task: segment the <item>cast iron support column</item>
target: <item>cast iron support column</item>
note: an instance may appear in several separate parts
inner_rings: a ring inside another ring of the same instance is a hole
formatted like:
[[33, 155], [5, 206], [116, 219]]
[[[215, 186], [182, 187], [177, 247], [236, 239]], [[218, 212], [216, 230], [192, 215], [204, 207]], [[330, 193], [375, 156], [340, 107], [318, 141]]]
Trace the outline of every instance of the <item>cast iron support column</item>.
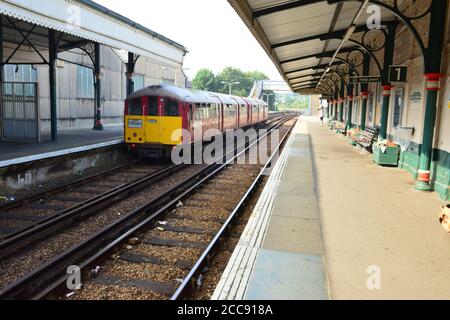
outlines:
[[430, 184], [431, 180], [431, 173], [432, 151], [433, 147], [434, 131], [436, 120], [436, 109], [438, 97], [441, 74], [426, 74], [427, 82], [427, 87], [426, 85], [427, 95], [424, 128], [419, 165], [419, 167], [416, 184], [416, 189], [424, 191], [431, 191], [432, 189]]
[[345, 98], [344, 100], [345, 91], [345, 87], [343, 81], [341, 81], [340, 99], [339, 100], [339, 122], [343, 123], [344, 119], [343, 115], [344, 111], [344, 104]]
[[2, 17], [0, 14], [0, 82], [3, 83], [4, 81], [4, 60], [3, 53], [4, 55], [3, 46], [3, 30]]
[[[3, 95], [3, 90], [4, 90], [3, 86], [4, 78], [4, 70], [3, 43], [3, 32], [2, 17], [0, 14], [0, 86], [1, 84], [0, 91], [0, 95]], [[1, 102], [0, 109], [0, 139], [2, 139], [4, 134], [4, 130], [3, 119], [4, 115], [3, 114], [3, 103], [0, 98], [0, 104]]]
[[56, 84], [56, 70], [57, 50], [57, 46], [56, 31], [49, 29], [48, 33], [49, 41], [49, 75], [50, 97], [50, 106], [51, 128], [51, 141], [56, 143], [57, 139], [57, 133], [58, 129], [57, 124], [58, 121], [57, 116], [57, 107]]
[[362, 91], [361, 94], [362, 101], [361, 112], [361, 123], [360, 128], [361, 130], [365, 130], [366, 128], [367, 108], [368, 96], [368, 91]]
[[133, 75], [135, 67], [135, 61], [134, 54], [131, 52], [128, 53], [127, 73], [127, 96], [131, 95], [134, 91], [134, 84]]
[[100, 46], [97, 42], [95, 45], [95, 60], [94, 65], [95, 87], [95, 122], [93, 130], [100, 131], [104, 129], [102, 123], [101, 116], [102, 112], [101, 101], [101, 69], [100, 50]]
[[387, 130], [389, 113], [390, 101], [392, 87], [389, 81], [389, 67], [393, 64], [393, 60], [395, 44], [395, 40], [397, 25], [397, 23], [392, 23], [388, 25], [388, 30], [384, 54], [384, 62], [382, 74], [383, 96], [382, 108], [381, 119], [381, 123], [380, 140], [387, 140]]
[[353, 126], [352, 122], [353, 114], [353, 102], [354, 98], [353, 94], [352, 94], [348, 96], [348, 102], [349, 100], [348, 109], [348, 113], [347, 118], [348, 116], [346, 130], [351, 130]]
[[[353, 113], [353, 108], [354, 92], [354, 88], [353, 84], [350, 83], [348, 86], [347, 90], [348, 98], [348, 104], [347, 123], [346, 129], [347, 131], [351, 129], [352, 129], [353, 125], [352, 123]], [[351, 77], [354, 74], [350, 74]]]
[[327, 119], [330, 119], [330, 108], [331, 104], [330, 103], [330, 99], [327, 99]]
[[442, 53], [444, 49], [444, 32], [448, 1], [438, 1], [434, 0], [431, 5], [430, 12], [429, 44], [425, 56], [425, 68], [427, 83], [426, 89], [427, 95], [423, 133], [418, 172], [416, 184], [416, 189], [424, 191], [430, 191], [433, 189], [431, 185], [431, 169], [433, 149], [434, 135], [436, 121], [437, 105], [440, 79], [442, 76], [441, 71]]
[[[366, 83], [362, 83], [360, 89], [361, 87], [361, 97], [362, 101], [361, 110], [361, 119], [360, 124], [361, 122], [360, 129], [365, 131], [366, 127], [367, 112], [368, 94], [369, 96], [368, 89], [368, 84]], [[370, 63], [371, 57], [367, 52], [364, 56], [363, 69], [363, 76], [369, 76], [370, 68]]]
[[388, 122], [389, 108], [391, 95], [391, 91], [393, 87], [394, 86], [388, 85], [383, 85], [383, 98], [382, 107], [381, 122], [380, 139], [382, 140], [386, 140], [387, 138], [387, 130]]
[[338, 101], [336, 97], [333, 101], [333, 120], [336, 121], [337, 121], [338, 118], [337, 113], [337, 103]]

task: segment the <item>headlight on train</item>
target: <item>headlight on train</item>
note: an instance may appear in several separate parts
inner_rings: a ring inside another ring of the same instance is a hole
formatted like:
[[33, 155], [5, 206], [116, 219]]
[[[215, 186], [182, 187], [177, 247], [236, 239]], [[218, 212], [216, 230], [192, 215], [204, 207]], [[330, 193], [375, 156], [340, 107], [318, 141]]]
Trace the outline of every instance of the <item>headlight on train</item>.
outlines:
[[128, 127], [131, 128], [142, 128], [143, 122], [142, 120], [133, 119], [129, 119], [128, 122]]

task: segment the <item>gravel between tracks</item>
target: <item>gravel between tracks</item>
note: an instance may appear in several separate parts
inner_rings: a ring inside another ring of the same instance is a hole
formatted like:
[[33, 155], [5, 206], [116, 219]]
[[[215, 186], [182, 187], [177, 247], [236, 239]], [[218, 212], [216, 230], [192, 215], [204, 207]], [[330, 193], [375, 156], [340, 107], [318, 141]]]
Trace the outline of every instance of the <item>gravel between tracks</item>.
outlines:
[[202, 169], [202, 166], [193, 166], [173, 175], [162, 184], [150, 187], [116, 204], [109, 208], [102, 210], [95, 215], [59, 233], [49, 237], [37, 244], [27, 247], [25, 251], [21, 251], [17, 254], [0, 262], [0, 287], [4, 287], [27, 274], [52, 258], [74, 246], [134, 209], [157, 197], [164, 192], [170, 189], [175, 185], [188, 177]]

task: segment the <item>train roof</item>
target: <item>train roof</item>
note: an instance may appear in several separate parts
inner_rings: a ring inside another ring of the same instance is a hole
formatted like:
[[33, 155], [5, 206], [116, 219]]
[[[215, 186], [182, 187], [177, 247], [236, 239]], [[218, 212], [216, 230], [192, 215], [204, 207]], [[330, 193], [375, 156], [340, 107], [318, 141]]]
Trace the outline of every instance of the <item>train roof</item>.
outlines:
[[130, 100], [144, 96], [162, 96], [190, 103], [213, 104], [218, 102], [217, 99], [219, 99], [221, 103], [225, 104], [238, 105], [237, 100], [240, 104], [244, 101], [249, 101], [254, 104], [267, 105], [264, 101], [227, 95], [220, 93], [214, 93], [205, 91], [188, 89], [178, 87], [164, 84], [157, 85], [152, 85], [137, 91], [130, 95], [126, 100]]

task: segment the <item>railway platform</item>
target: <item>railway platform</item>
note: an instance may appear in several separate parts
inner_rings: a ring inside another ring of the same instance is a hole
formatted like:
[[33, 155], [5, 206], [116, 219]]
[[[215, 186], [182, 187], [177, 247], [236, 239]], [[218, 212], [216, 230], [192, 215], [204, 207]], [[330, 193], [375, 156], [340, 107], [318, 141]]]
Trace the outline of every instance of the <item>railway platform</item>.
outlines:
[[42, 132], [42, 143], [35, 143], [13, 142], [0, 141], [0, 168], [51, 158], [87, 151], [119, 144], [123, 142], [123, 124], [117, 125], [105, 126], [104, 131], [95, 131], [86, 128], [82, 129], [68, 129], [59, 131], [58, 142], [50, 142], [50, 132]]
[[322, 300], [331, 299], [450, 299], [450, 284], [446, 272], [450, 259], [450, 238], [437, 221], [442, 203], [435, 194], [416, 191], [410, 176], [401, 169], [379, 167], [373, 163], [371, 156], [351, 147], [346, 139], [321, 126], [316, 117], [302, 117], [294, 131], [278, 162], [212, 298], [213, 300], [294, 299]]

